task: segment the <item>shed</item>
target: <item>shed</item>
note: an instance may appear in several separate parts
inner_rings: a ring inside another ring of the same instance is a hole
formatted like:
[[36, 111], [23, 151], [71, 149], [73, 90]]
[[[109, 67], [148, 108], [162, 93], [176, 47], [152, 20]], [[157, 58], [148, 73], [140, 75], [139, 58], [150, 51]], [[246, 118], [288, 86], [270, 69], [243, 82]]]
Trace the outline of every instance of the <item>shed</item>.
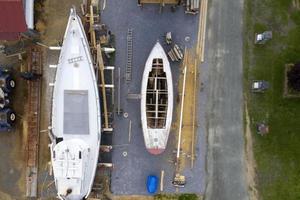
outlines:
[[23, 1], [21, 0], [0, 0], [0, 40], [14, 40], [19, 38], [20, 34], [21, 33], [27, 31], [27, 27], [25, 17], [23, 5]]

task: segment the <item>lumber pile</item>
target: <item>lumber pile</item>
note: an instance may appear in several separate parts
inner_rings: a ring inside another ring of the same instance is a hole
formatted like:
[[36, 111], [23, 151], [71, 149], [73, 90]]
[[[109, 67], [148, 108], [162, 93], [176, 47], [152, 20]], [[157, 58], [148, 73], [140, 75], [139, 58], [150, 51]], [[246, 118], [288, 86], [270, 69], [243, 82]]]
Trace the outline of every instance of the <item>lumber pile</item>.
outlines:
[[189, 14], [197, 14], [199, 12], [200, 4], [200, 0], [186, 0], [186, 13]]
[[183, 55], [182, 51], [178, 45], [176, 43], [173, 48], [168, 52], [168, 55], [172, 61], [177, 61], [177, 62], [183, 59]]

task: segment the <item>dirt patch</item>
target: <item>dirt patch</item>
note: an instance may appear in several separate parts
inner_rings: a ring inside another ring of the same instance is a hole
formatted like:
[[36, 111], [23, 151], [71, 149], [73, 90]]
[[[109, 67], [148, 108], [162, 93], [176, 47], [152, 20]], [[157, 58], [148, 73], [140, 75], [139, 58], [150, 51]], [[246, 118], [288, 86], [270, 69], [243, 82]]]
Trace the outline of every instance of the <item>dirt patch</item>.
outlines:
[[69, 12], [73, 5], [77, 8], [77, 12], [80, 13], [80, 3], [83, 2], [78, 0], [70, 1], [66, 1], [62, 3], [61, 1], [57, 0], [45, 0], [43, 3], [43, 10], [44, 12], [42, 16], [43, 21], [42, 25], [45, 25], [46, 27], [42, 36], [42, 39], [45, 44], [50, 45], [58, 45], [59, 42], [61, 42], [66, 28]]
[[[197, 80], [198, 76], [195, 77], [195, 51], [194, 49], [187, 49], [185, 53], [185, 58], [182, 65], [181, 70], [183, 71], [185, 66], [187, 67], [186, 76], [185, 94], [183, 110], [182, 119], [182, 133], [181, 144], [180, 167], [180, 171], [182, 171], [187, 167], [192, 167], [193, 163], [191, 159], [194, 159], [195, 157], [194, 153], [196, 141], [195, 133], [197, 129], [196, 116], [193, 116], [193, 112], [195, 115], [195, 108], [197, 100], [196, 98], [197, 84]], [[176, 127], [175, 131], [178, 137], [179, 126], [180, 121], [181, 103], [183, 83], [183, 72], [179, 79], [178, 90], [180, 95], [177, 97], [176, 106]]]
[[293, 0], [292, 4], [294, 8], [297, 8], [295, 9], [300, 10], [300, 1], [298, 0]]
[[256, 188], [256, 183], [255, 181], [256, 177], [256, 173], [255, 171], [256, 167], [256, 163], [254, 158], [253, 149], [253, 144], [252, 135], [250, 127], [250, 120], [247, 106], [247, 102], [245, 105], [245, 109], [246, 127], [245, 137], [246, 141], [246, 161], [245, 159], [246, 165], [246, 177], [248, 182], [249, 190], [249, 196], [251, 200], [257, 200], [259, 199], [258, 192]]

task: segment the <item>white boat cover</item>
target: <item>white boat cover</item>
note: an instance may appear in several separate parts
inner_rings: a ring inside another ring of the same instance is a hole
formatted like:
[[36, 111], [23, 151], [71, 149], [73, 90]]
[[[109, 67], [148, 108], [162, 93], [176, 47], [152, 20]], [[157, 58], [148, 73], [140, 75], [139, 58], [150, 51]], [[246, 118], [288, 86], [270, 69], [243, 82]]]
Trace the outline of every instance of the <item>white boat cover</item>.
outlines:
[[71, 8], [71, 12], [66, 30], [57, 68], [53, 93], [52, 112], [52, 127], [51, 131], [55, 138], [52, 142], [51, 146], [51, 155], [54, 177], [59, 199], [76, 200], [80, 200], [88, 196], [92, 187], [98, 161], [99, 148], [101, 136], [100, 106], [97, 83], [87, 39], [80, 19], [76, 14], [75, 10]]

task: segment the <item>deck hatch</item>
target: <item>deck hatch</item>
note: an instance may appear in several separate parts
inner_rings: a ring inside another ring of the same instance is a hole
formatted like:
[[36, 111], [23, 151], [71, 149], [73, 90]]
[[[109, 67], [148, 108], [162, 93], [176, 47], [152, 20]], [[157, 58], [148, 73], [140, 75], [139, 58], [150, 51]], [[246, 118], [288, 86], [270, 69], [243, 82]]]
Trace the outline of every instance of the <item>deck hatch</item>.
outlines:
[[90, 134], [89, 133], [89, 123], [88, 102], [88, 91], [86, 90], [65, 90], [64, 93], [64, 121], [63, 126], [64, 134], [86, 135]]

